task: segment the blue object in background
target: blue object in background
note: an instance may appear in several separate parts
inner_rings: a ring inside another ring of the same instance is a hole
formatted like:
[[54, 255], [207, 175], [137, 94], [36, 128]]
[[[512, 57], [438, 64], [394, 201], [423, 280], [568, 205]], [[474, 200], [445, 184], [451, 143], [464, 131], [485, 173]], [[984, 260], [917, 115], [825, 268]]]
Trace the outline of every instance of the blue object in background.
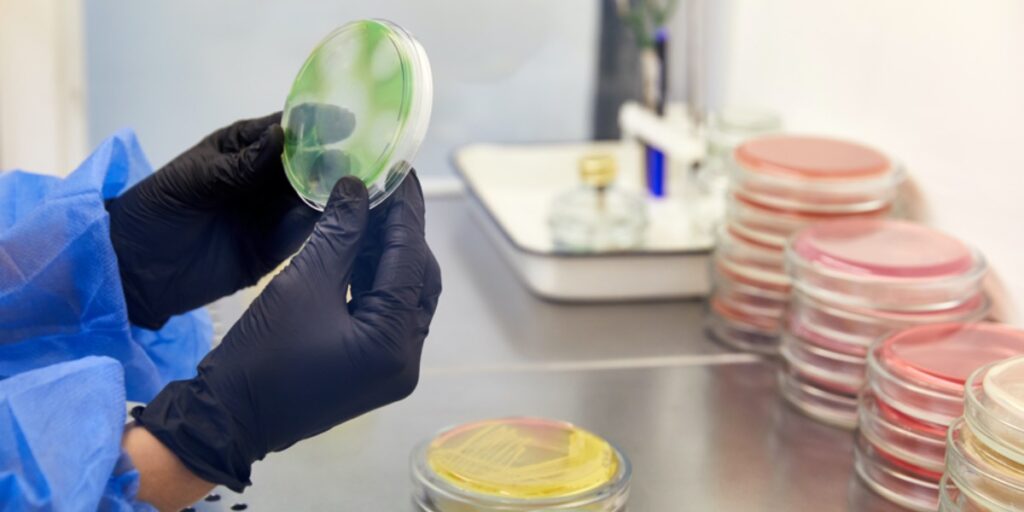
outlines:
[[661, 198], [665, 196], [666, 189], [665, 184], [665, 158], [663, 152], [649, 145], [645, 146], [646, 181], [649, 194], [653, 197]]
[[208, 351], [213, 328], [205, 311], [195, 311], [172, 319], [158, 332], [129, 326], [116, 258], [109, 239], [109, 221], [103, 201], [112, 198], [153, 171], [132, 132], [120, 131], [100, 145], [88, 159], [65, 179], [17, 171], [0, 174], [0, 378], [91, 355], [106, 355], [123, 364], [128, 400], [147, 402], [171, 380], [191, 377], [200, 358]]
[[120, 446], [125, 417], [125, 398], [122, 366], [116, 361], [105, 357], [88, 357], [20, 374], [0, 382], [0, 508], [6, 511], [52, 510], [61, 511], [108, 511], [153, 510], [149, 505], [133, 502], [138, 486], [138, 475], [121, 451]]

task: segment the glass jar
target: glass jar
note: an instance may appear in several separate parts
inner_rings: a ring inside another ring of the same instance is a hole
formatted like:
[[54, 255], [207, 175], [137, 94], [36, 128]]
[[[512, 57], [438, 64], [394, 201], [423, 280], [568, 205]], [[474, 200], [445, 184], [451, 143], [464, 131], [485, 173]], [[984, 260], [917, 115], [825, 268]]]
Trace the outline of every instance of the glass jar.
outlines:
[[567, 252], [605, 252], [635, 249], [643, 244], [647, 226], [646, 206], [642, 198], [614, 187], [617, 168], [615, 160], [611, 156], [595, 155], [581, 159], [579, 169], [581, 184], [578, 188], [558, 196], [552, 205], [549, 217], [549, 227], [556, 250]]

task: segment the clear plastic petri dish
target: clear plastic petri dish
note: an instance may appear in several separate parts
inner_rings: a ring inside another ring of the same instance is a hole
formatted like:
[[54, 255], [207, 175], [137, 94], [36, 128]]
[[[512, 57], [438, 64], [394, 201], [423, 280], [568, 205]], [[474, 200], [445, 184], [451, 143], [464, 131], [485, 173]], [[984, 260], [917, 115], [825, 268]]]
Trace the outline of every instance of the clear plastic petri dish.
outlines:
[[715, 158], [725, 156], [741, 143], [750, 138], [780, 131], [782, 124], [780, 114], [769, 110], [751, 107], [732, 106], [713, 111], [708, 115], [708, 153]]
[[772, 275], [777, 280], [783, 280], [788, 283], [785, 267], [785, 256], [783, 247], [770, 245], [745, 236], [730, 225], [725, 225], [719, 229], [716, 239], [715, 258], [737, 268], [746, 268]]
[[787, 293], [754, 285], [739, 279], [732, 278], [727, 271], [720, 269], [718, 265], [712, 265], [711, 277], [712, 285], [711, 295], [727, 303], [746, 305], [747, 309], [763, 316], [768, 316], [776, 318], [782, 318], [787, 302]]
[[886, 452], [859, 432], [856, 436], [854, 455], [854, 467], [859, 477], [874, 491], [888, 500], [908, 509], [923, 512], [931, 512], [936, 510], [939, 503], [940, 475], [933, 478], [924, 474], [916, 473], [913, 467], [904, 463], [899, 459]]
[[781, 327], [781, 316], [771, 311], [756, 309], [734, 301], [728, 296], [712, 294], [708, 301], [708, 309], [705, 328], [713, 339], [729, 347], [743, 351], [772, 355], [777, 352]]
[[789, 365], [785, 364], [778, 374], [780, 391], [785, 400], [806, 415], [823, 423], [845, 429], [852, 430], [857, 424], [858, 396], [827, 388], [828, 384], [815, 380], [813, 376], [801, 374], [797, 369]]
[[712, 260], [713, 268], [726, 278], [735, 282], [761, 289], [767, 292], [783, 294], [788, 294], [791, 288], [789, 277], [783, 272], [779, 272], [775, 269], [765, 266], [753, 266], [750, 261], [735, 261], [728, 252], [718, 252], [713, 255]]
[[972, 426], [963, 420], [959, 420], [949, 428], [947, 440], [946, 474], [962, 493], [970, 496], [973, 501], [995, 510], [1017, 510], [1024, 499], [1024, 465], [1005, 457], [999, 452], [992, 449], [988, 442], [978, 437]]
[[972, 373], [979, 368], [993, 362], [1024, 354], [1024, 332], [1007, 326], [989, 323], [968, 324], [944, 323], [913, 327], [898, 332], [884, 339], [873, 347], [868, 359], [868, 379], [875, 392], [887, 405], [921, 421], [948, 426], [964, 413], [964, 385]]
[[757, 202], [754, 198], [750, 197], [742, 190], [736, 190], [731, 193], [728, 199], [727, 212], [727, 218], [729, 222], [760, 233], [767, 236], [781, 238], [783, 241], [795, 232], [814, 223], [851, 218], [868, 219], [880, 219], [890, 216], [891, 208], [887, 205], [877, 209], [862, 212], [846, 213], [828, 213], [804, 212], [799, 210], [779, 208]]
[[1024, 357], [1016, 357], [990, 364], [977, 370], [968, 380], [965, 389], [964, 417], [974, 435], [1001, 456], [1018, 464], [1024, 465], [1024, 408], [1019, 407], [1021, 381], [1024, 377], [1021, 373], [1024, 368]]
[[552, 510], [610, 512], [625, 510], [631, 475], [631, 463], [615, 446], [595, 434], [569, 423], [550, 419], [517, 417], [485, 420], [464, 424], [441, 432], [415, 449], [411, 461], [415, 500], [421, 510], [429, 512], [495, 512]]
[[949, 477], [949, 475], [944, 475], [940, 483], [940, 495], [939, 512], [992, 512], [1000, 509], [977, 501], [967, 493], [961, 491]]
[[955, 309], [981, 293], [982, 280], [986, 272], [986, 263], [980, 253], [955, 238], [930, 228], [905, 221], [848, 219], [815, 224], [796, 233], [787, 246], [787, 269], [796, 286], [808, 294], [840, 305], [901, 312], [925, 312]]
[[302, 66], [294, 81], [284, 107], [282, 123], [285, 133], [285, 147], [282, 161], [289, 181], [300, 197], [312, 207], [320, 210], [324, 209], [334, 184], [345, 176], [356, 176], [368, 187], [371, 207], [380, 203], [395, 190], [411, 169], [411, 163], [426, 133], [431, 113], [433, 88], [430, 65], [423, 48], [411, 34], [396, 24], [385, 20], [360, 20], [341, 26], [319, 43]]
[[790, 368], [798, 373], [807, 381], [820, 385], [825, 385], [828, 389], [850, 395], [856, 395], [865, 384], [865, 358], [836, 352], [807, 342], [789, 331], [783, 334], [779, 352]]
[[893, 410], [881, 405], [871, 389], [865, 389], [860, 397], [858, 429], [865, 438], [895, 459], [904, 463], [916, 473], [937, 481], [945, 469], [945, 429], [936, 429], [924, 426], [919, 422], [907, 421], [905, 417], [898, 414], [893, 414]]
[[886, 207], [897, 197], [897, 188], [905, 177], [902, 168], [881, 152], [860, 144], [831, 138], [793, 135], [768, 135], [747, 140], [735, 148], [729, 162], [734, 187], [761, 204], [788, 210], [841, 213], [872, 211]]
[[911, 312], [893, 311], [836, 304], [810, 295], [800, 288], [793, 288], [788, 305], [790, 330], [814, 333], [815, 339], [820, 339], [823, 345], [844, 353], [866, 355], [869, 346], [877, 340], [899, 330], [918, 325], [955, 322], [964, 323], [983, 321], [989, 311], [989, 301], [983, 294], [977, 294], [951, 309], [922, 312]]

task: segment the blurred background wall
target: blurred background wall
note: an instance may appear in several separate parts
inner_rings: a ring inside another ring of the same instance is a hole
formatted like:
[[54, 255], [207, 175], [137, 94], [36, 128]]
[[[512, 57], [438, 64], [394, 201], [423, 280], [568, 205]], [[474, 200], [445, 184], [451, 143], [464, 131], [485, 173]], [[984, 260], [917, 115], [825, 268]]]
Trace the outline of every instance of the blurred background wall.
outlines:
[[589, 137], [599, 4], [593, 0], [498, 0], [494, 1], [460, 0], [427, 1], [405, 0], [290, 1], [286, 2], [228, 0], [221, 2], [186, 0], [171, 2], [134, 2], [126, 0], [102, 0], [85, 2], [89, 127], [90, 141], [94, 144], [120, 126], [134, 126], [155, 165], [160, 165], [213, 129], [239, 118], [261, 115], [281, 108], [298, 69], [319, 40], [345, 21], [371, 17], [387, 18], [409, 29], [429, 51], [436, 88], [431, 126], [416, 163], [420, 172], [429, 176], [450, 176], [449, 153], [457, 146], [480, 140], [509, 141], [577, 140]]

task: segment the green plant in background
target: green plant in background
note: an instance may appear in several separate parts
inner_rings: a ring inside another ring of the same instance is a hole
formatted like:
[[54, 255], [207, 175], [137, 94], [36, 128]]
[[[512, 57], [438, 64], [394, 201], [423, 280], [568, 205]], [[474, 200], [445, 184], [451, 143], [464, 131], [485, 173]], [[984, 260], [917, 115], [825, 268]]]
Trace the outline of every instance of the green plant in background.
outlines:
[[679, 0], [617, 0], [618, 11], [620, 16], [633, 33], [637, 43], [642, 48], [652, 48], [655, 43], [655, 35], [658, 30], [665, 26], [679, 5]]

